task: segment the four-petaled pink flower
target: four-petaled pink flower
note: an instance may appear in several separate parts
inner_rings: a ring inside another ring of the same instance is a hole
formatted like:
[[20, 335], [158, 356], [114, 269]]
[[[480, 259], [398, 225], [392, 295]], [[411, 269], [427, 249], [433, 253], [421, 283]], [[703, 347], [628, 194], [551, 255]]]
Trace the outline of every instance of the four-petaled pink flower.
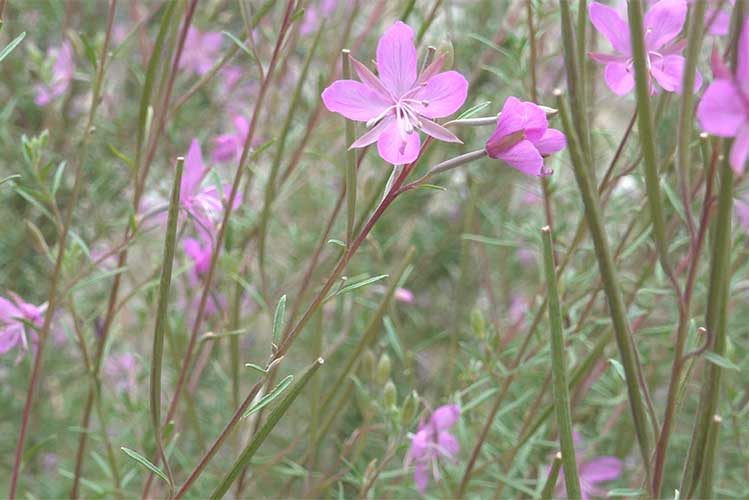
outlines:
[[401, 22], [395, 22], [379, 40], [376, 59], [378, 76], [374, 75], [364, 64], [351, 57], [351, 62], [361, 82], [353, 80], [338, 80], [323, 91], [322, 98], [326, 107], [331, 111], [336, 112], [351, 120], [365, 122], [370, 129], [352, 144], [350, 148], [360, 148], [377, 142], [379, 155], [386, 161], [395, 165], [411, 163], [418, 157], [420, 146], [419, 130], [437, 139], [449, 142], [462, 142], [454, 134], [432, 120], [451, 115], [461, 107], [466, 100], [468, 83], [462, 75], [455, 71], [440, 72], [445, 58], [439, 57], [417, 76], [417, 59], [413, 29]]
[[[680, 33], [686, 20], [687, 5], [685, 0], [661, 0], [653, 5], [647, 12], [644, 19], [644, 40], [649, 73], [652, 78], [650, 82], [651, 93], [655, 93], [657, 89], [652, 79], [663, 89], [670, 92], [680, 92], [685, 59], [680, 55], [686, 43], [671, 43]], [[592, 24], [611, 44], [618, 53], [613, 55], [594, 52], [588, 54], [597, 62], [605, 64], [605, 80], [611, 91], [621, 96], [630, 92], [635, 85], [634, 68], [629, 26], [613, 8], [592, 1], [589, 6], [589, 13]], [[695, 91], [700, 88], [702, 80], [698, 71], [695, 78]]]
[[212, 156], [214, 161], [218, 162], [231, 161], [238, 161], [241, 156], [246, 139], [249, 132], [249, 122], [243, 117], [238, 115], [233, 118], [233, 121], [236, 132], [218, 135], [213, 140], [214, 147]]
[[[609, 493], [600, 487], [599, 483], [610, 481], [617, 479], [621, 476], [623, 465], [622, 461], [618, 458], [613, 456], [601, 456], [586, 460], [579, 458], [584, 452], [584, 447], [582, 441], [582, 437], [575, 431], [573, 435], [576, 451], [578, 471], [582, 500], [588, 500], [594, 497], [606, 497]], [[565, 486], [563, 469], [559, 471], [556, 493], [556, 497], [566, 498], [565, 494], [566, 490]]]
[[697, 108], [697, 117], [702, 128], [708, 133], [722, 137], [735, 137], [734, 142], [731, 149], [729, 159], [731, 165], [735, 172], [740, 175], [744, 173], [749, 155], [749, 16], [744, 21], [737, 49], [738, 62], [735, 74], [731, 73], [717, 58], [713, 59], [714, 70], [717, 78], [708, 87]]
[[[197, 223], [198, 229], [204, 232], [209, 232], [222, 213], [223, 207], [223, 199], [227, 198], [230, 186], [226, 183], [223, 187], [224, 193], [219, 192], [215, 185], [203, 187], [202, 182], [210, 170], [204, 166], [200, 144], [197, 139], [193, 139], [188, 152], [185, 158], [184, 171], [181, 183], [180, 200], [181, 206]], [[241, 203], [241, 197], [237, 195], [232, 209], [236, 209]]]
[[418, 489], [422, 494], [428, 485], [430, 468], [435, 481], [439, 481], [440, 475], [438, 462], [440, 458], [453, 459], [459, 453], [460, 447], [458, 440], [447, 430], [459, 420], [461, 410], [458, 405], [453, 404], [442, 406], [436, 409], [426, 423], [421, 422], [417, 432], [411, 438], [411, 446], [404, 462], [407, 468], [412, 462], [415, 466], [414, 479]]
[[185, 69], [202, 76], [210, 71], [217, 60], [221, 48], [222, 40], [222, 35], [217, 32], [202, 32], [196, 28], [191, 26], [188, 30], [182, 55], [180, 61], [179, 69]]
[[514, 97], [510, 97], [506, 100], [498, 120], [496, 129], [486, 143], [485, 148], [487, 153], [490, 157], [502, 160], [514, 168], [527, 175], [538, 176], [545, 176], [549, 175], [553, 172], [544, 166], [544, 157], [561, 150], [566, 146], [566, 137], [562, 132], [548, 127], [548, 122], [545, 112], [537, 105], [531, 102], [523, 102]]
[[69, 41], [65, 40], [59, 47], [52, 47], [48, 49], [47, 58], [53, 61], [51, 80], [45, 84], [37, 84], [35, 87], [36, 92], [35, 103], [39, 106], [46, 106], [64, 94], [68, 89], [73, 79], [74, 68], [73, 57], [73, 50]]
[[[29, 344], [27, 333], [27, 323], [34, 325], [38, 328], [42, 328], [44, 316], [47, 307], [46, 303], [39, 306], [24, 302], [16, 293], [9, 292], [10, 300], [0, 297], [0, 354], [5, 354], [16, 346], [27, 351]], [[32, 338], [36, 338], [36, 332], [32, 329]]]

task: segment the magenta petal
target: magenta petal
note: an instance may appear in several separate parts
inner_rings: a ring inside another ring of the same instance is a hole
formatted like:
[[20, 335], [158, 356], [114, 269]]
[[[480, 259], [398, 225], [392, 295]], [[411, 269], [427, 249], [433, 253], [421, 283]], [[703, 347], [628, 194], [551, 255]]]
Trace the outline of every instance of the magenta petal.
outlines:
[[541, 139], [545, 133], [548, 127], [548, 121], [545, 113], [537, 104], [530, 102], [523, 102], [524, 124], [525, 135], [527, 139], [533, 142]]
[[512, 167], [527, 175], [534, 176], [543, 176], [545, 172], [543, 159], [538, 151], [532, 143], [528, 140], [524, 140], [519, 142], [506, 151], [499, 153], [496, 157], [504, 161]]
[[416, 49], [414, 43], [414, 31], [406, 24], [397, 20], [383, 35], [379, 40], [376, 55], [377, 66], [380, 79], [386, 88], [390, 90], [395, 97], [399, 97], [412, 88], [416, 80], [417, 74], [417, 62]]
[[566, 147], [566, 138], [565, 134], [558, 130], [549, 128], [539, 140], [533, 142], [539, 153], [545, 156], [560, 151]]
[[651, 73], [660, 86], [665, 90], [671, 92], [675, 92], [679, 90], [681, 86], [685, 59], [681, 56], [675, 55], [671, 55], [651, 66]]
[[502, 110], [499, 116], [496, 128], [488, 142], [489, 143], [507, 136], [522, 130], [525, 124], [523, 108], [523, 103], [515, 97], [509, 96], [505, 102]]
[[441, 431], [438, 435], [438, 442], [441, 452], [449, 458], [451, 458], [458, 454], [460, 450], [460, 445], [457, 439], [453, 435], [446, 431]]
[[749, 121], [746, 121], [739, 129], [731, 149], [729, 157], [730, 164], [737, 175], [743, 175], [746, 169], [746, 164], [749, 157]]
[[377, 141], [383, 132], [390, 124], [394, 119], [393, 115], [390, 114], [382, 120], [352, 143], [349, 147], [349, 149], [360, 148], [367, 146]]
[[733, 83], [727, 80], [715, 80], [706, 90], [697, 108], [697, 115], [701, 128], [711, 134], [723, 137], [735, 136], [740, 125], [746, 120], [745, 111], [737, 104], [741, 102], [741, 97]]
[[590, 19], [595, 28], [611, 43], [615, 50], [628, 56], [631, 52], [629, 33], [629, 29], [628, 25], [613, 8], [607, 6], [597, 2], [591, 2], [589, 6], [589, 13]]
[[626, 95], [628, 93], [634, 88], [634, 73], [628, 70], [626, 65], [622, 63], [610, 63], [606, 65], [604, 73], [606, 83], [614, 93], [620, 96]]
[[427, 80], [424, 86], [414, 94], [413, 99], [425, 101], [414, 106], [418, 113], [429, 118], [439, 118], [451, 115], [459, 109], [464, 103], [467, 97], [468, 83], [466, 79], [459, 73], [455, 71], [447, 71], [433, 76]]
[[422, 119], [420, 129], [427, 134], [435, 138], [445, 142], [462, 143], [461, 140], [446, 128], [436, 123], [426, 119]]
[[339, 80], [334, 82], [322, 92], [323, 101], [328, 110], [338, 113], [351, 120], [366, 122], [380, 115], [389, 105], [382, 96], [364, 84], [353, 80]]
[[595, 61], [599, 63], [606, 64], [613, 62], [623, 63], [628, 59], [627, 56], [616, 54], [607, 54], [595, 52], [589, 52], [588, 55]]
[[414, 474], [414, 480], [419, 491], [422, 495], [425, 491], [429, 481], [428, 467], [426, 463], [421, 462], [416, 464]]
[[724, 11], [717, 11], [714, 9], [707, 9], [705, 16], [705, 23], [710, 23], [708, 31], [710, 35], [719, 36], [724, 36], [728, 34], [730, 30], [730, 15]]
[[660, 48], [678, 36], [682, 29], [686, 19], [687, 11], [687, 3], [683, 0], [661, 0], [653, 5], [645, 15], [644, 22], [645, 40], [646, 48], [650, 50], [655, 50]]
[[411, 437], [411, 445], [408, 456], [408, 460], [419, 460], [426, 456], [429, 443], [429, 432], [424, 428]]
[[623, 463], [619, 458], [611, 456], [602, 456], [583, 463], [579, 466], [580, 478], [590, 483], [595, 483], [614, 480], [620, 477], [623, 467]]
[[448, 429], [456, 423], [460, 416], [461, 410], [459, 406], [455, 404], [444, 405], [436, 409], [432, 414], [430, 418], [430, 424], [436, 429], [440, 431]]
[[190, 195], [195, 192], [203, 178], [204, 172], [204, 166], [200, 144], [197, 139], [193, 139], [184, 161], [184, 171], [181, 183], [181, 189], [180, 196], [183, 198]]
[[743, 93], [746, 98], [749, 99], [749, 15], [744, 20], [743, 27], [740, 36], [737, 49], [737, 65], [736, 78]]
[[394, 165], [401, 165], [410, 163], [416, 160], [418, 156], [420, 148], [420, 139], [417, 131], [406, 135], [404, 144], [397, 122], [393, 121], [385, 129], [381, 134], [378, 140], [378, 151], [381, 157], [386, 161]]

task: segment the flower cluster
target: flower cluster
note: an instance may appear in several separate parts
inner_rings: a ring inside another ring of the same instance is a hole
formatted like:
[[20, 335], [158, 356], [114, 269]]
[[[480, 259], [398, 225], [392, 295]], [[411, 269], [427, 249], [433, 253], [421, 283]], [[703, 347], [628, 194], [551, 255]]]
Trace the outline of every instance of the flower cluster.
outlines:
[[428, 484], [430, 471], [435, 481], [439, 481], [440, 477], [439, 464], [440, 459], [454, 459], [459, 452], [460, 445], [457, 439], [447, 430], [457, 423], [461, 413], [459, 405], [452, 404], [439, 407], [431, 415], [428, 421], [420, 423], [417, 433], [411, 437], [411, 445], [404, 464], [408, 467], [412, 464], [415, 466], [414, 479], [420, 492], [424, 492]]

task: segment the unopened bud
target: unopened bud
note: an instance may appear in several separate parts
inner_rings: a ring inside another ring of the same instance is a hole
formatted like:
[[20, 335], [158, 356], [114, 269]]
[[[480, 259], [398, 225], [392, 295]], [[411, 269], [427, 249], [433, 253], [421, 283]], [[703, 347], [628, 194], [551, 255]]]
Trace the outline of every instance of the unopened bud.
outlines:
[[406, 398], [403, 404], [401, 412], [401, 424], [406, 427], [413, 419], [416, 415], [418, 408], [418, 395], [416, 391], [412, 391]]
[[383, 390], [383, 400], [386, 408], [390, 408], [394, 407], [397, 403], [397, 389], [395, 385], [392, 380], [388, 380]]
[[377, 367], [375, 378], [376, 382], [381, 385], [386, 383], [390, 377], [391, 371], [391, 361], [389, 357], [386, 353], [383, 353], [378, 362]]
[[475, 336], [479, 339], [484, 339], [486, 336], [485, 320], [482, 313], [479, 309], [476, 308], [472, 310], [470, 318], [472, 331]]
[[449, 39], [446, 39], [441, 41], [437, 48], [437, 51], [435, 57], [436, 58], [444, 56], [444, 62], [443, 66], [442, 71], [450, 70], [453, 66], [454, 62], [454, 49], [452, 43]]
[[374, 353], [368, 349], [362, 354], [361, 367], [361, 374], [365, 379], [370, 380], [374, 378], [376, 361]]

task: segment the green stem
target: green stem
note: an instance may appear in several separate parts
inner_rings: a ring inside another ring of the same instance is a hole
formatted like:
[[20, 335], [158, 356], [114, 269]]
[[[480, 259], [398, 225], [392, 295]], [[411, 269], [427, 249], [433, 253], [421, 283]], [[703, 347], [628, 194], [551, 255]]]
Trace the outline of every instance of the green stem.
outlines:
[[180, 191], [184, 162], [184, 157], [177, 157], [176, 172], [173, 184], [168, 214], [167, 231], [165, 239], [159, 288], [158, 302], [153, 342], [150, 379], [150, 412], [156, 446], [167, 473], [170, 489], [174, 487], [173, 475], [169, 466], [162, 440], [161, 423], [161, 380], [165, 330], [168, 319], [167, 314], [173, 262], [175, 251], [177, 227], [180, 204]]
[[[346, 244], [350, 246], [354, 231], [356, 211], [357, 179], [356, 150], [348, 148], [354, 143], [356, 131], [354, 121], [345, 119], [345, 177], [346, 189], [347, 215]], [[350, 51], [346, 49], [341, 51], [342, 63], [342, 75], [344, 79], [351, 79], [351, 72]]]
[[615, 266], [609, 246], [602, 219], [598, 196], [591, 179], [590, 168], [586, 165], [572, 124], [567, 102], [561, 97], [561, 92], [557, 92], [560, 113], [568, 139], [568, 146], [576, 179], [583, 201], [586, 219], [594, 245], [595, 252], [612, 320], [616, 340], [625, 373], [629, 404], [632, 414], [638, 442], [648, 483], [650, 483], [650, 470], [649, 463], [651, 455], [650, 439], [647, 429], [648, 423], [642, 396], [638, 383], [638, 372], [636, 350]]
[[550, 471], [541, 493], [540, 498], [543, 500], [551, 500], [553, 497], [556, 484], [558, 480], [558, 476], [562, 463], [562, 457], [561, 453], [557, 453], [554, 458], [552, 464]]
[[[231, 469], [223, 478], [210, 497], [213, 500], [221, 499], [226, 493], [234, 481], [245, 467], [249, 465], [253, 456], [276, 425], [286, 412], [308, 382], [317, 370], [324, 362], [323, 358], [318, 358], [302, 377], [288, 393], [281, 402], [268, 417], [267, 421], [263, 426], [254, 436], [234, 463]], [[181, 489], [176, 498], [180, 498], [185, 492]]]
[[705, 452], [705, 463], [703, 477], [700, 486], [700, 498], [710, 499], [715, 498], [713, 492], [715, 469], [715, 453], [717, 446], [719, 433], [722, 420], [719, 415], [714, 415], [710, 422], [707, 434], [707, 444]]
[[559, 436], [565, 479], [565, 485], [568, 499], [578, 499], [582, 497], [579, 482], [572, 430], [572, 423], [565, 365], [565, 352], [561, 310], [555, 269], [551, 229], [547, 226], [541, 229], [542, 234], [545, 275], [549, 302], [548, 309], [550, 326], [552, 374], [557, 422], [559, 429]]
[[644, 39], [643, 16], [640, 0], [628, 1], [630, 34], [635, 73], [635, 85], [637, 104], [638, 131], [642, 150], [645, 173], [646, 189], [653, 227], [653, 235], [660, 262], [667, 275], [673, 276], [670, 264], [668, 260], [668, 245], [666, 241], [665, 221], [659, 184], [660, 178], [658, 172], [655, 141], [656, 137], [654, 128], [650, 97], [650, 89], [652, 84], [648, 69], [647, 52]]

